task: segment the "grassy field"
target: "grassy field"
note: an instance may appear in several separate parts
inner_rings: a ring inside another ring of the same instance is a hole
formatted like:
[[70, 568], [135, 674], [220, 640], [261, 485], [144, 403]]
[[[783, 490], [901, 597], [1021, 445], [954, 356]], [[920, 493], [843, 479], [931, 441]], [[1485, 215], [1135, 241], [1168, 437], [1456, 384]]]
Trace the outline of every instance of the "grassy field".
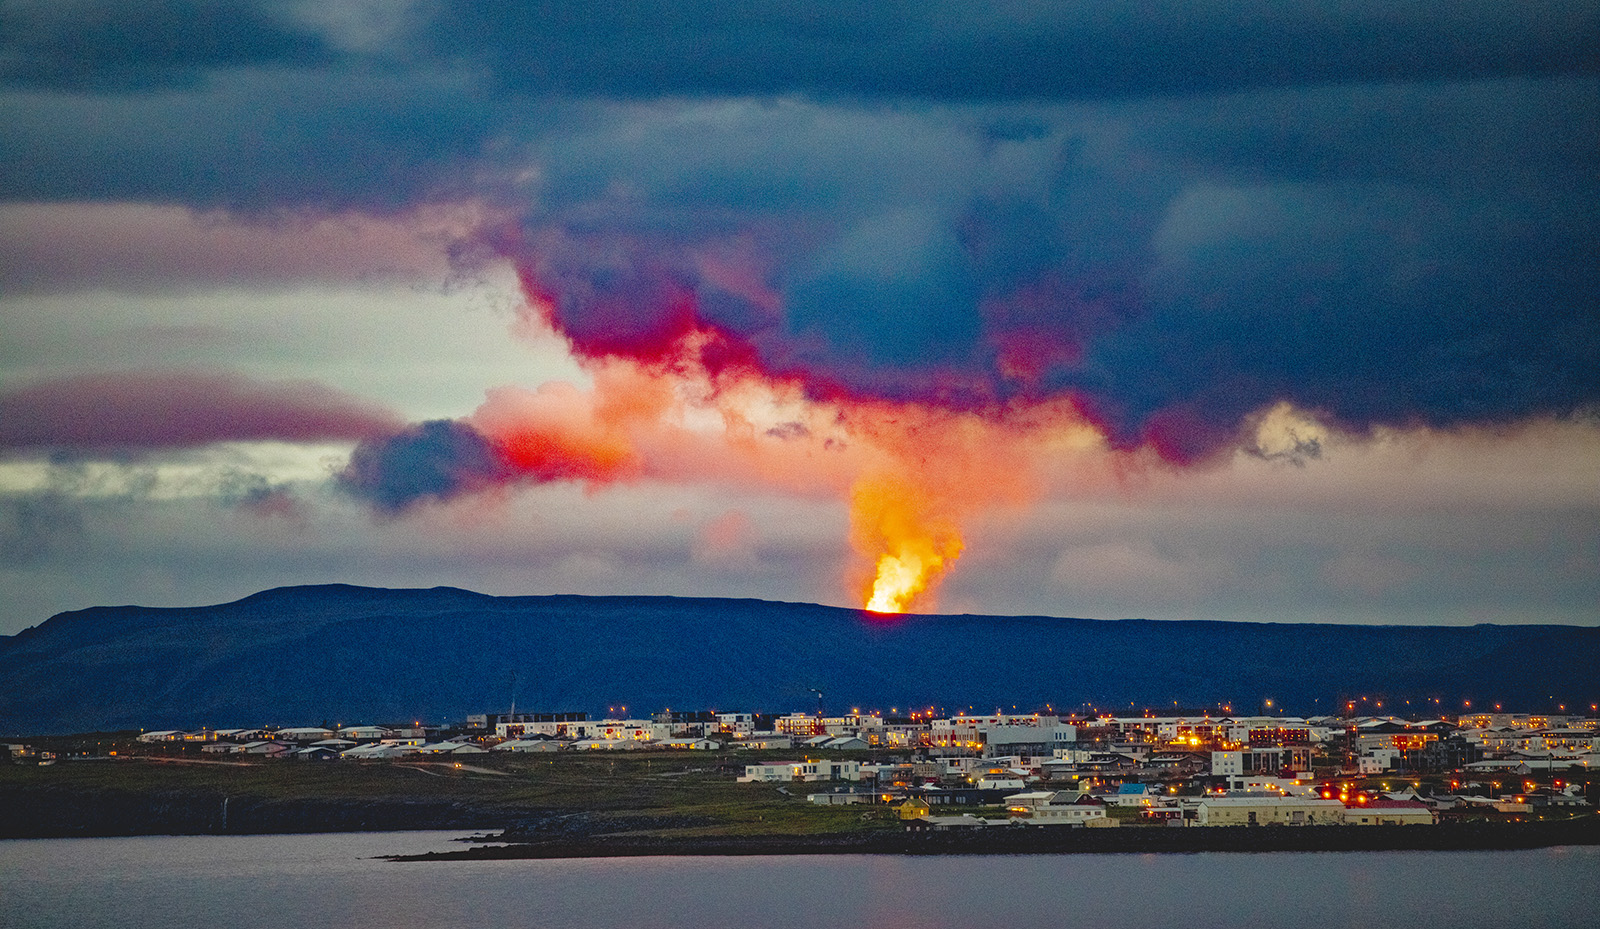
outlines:
[[359, 803], [381, 801], [453, 803], [513, 822], [533, 815], [582, 814], [602, 828], [607, 819], [614, 819], [620, 830], [637, 830], [639, 822], [659, 818], [675, 832], [701, 834], [810, 834], [893, 827], [896, 814], [885, 806], [821, 806], [805, 802], [805, 793], [831, 789], [827, 784], [790, 784], [788, 796], [771, 784], [736, 784], [734, 772], [757, 759], [741, 754], [732, 760], [720, 754], [651, 752], [647, 758], [636, 754], [533, 756], [471, 755], [456, 761], [301, 762], [278, 760], [227, 761], [150, 757], [61, 762], [50, 766], [0, 765], [0, 797], [39, 793], [76, 796], [179, 795], [226, 796], [283, 802], [310, 801]]

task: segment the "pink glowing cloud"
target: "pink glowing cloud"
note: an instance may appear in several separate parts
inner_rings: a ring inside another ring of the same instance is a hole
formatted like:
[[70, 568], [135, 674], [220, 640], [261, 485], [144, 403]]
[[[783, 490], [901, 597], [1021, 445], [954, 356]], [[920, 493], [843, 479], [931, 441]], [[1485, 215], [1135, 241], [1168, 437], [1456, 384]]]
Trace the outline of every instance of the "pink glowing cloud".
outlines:
[[82, 375], [31, 383], [0, 392], [0, 450], [145, 450], [192, 447], [218, 442], [275, 440], [293, 442], [357, 440], [394, 432], [401, 425], [397, 415], [371, 402], [311, 381], [264, 382], [229, 374], [170, 371], [141, 371]]

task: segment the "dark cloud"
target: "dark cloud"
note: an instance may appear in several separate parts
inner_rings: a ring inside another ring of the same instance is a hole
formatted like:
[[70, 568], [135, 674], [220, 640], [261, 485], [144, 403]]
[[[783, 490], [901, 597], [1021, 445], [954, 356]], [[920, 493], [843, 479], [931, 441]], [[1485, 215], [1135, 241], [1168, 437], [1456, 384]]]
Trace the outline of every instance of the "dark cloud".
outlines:
[[0, 95], [0, 118], [9, 130], [0, 137], [0, 198], [15, 201], [139, 201], [258, 214], [354, 211], [391, 214], [425, 202], [496, 193], [498, 173], [482, 158], [485, 139], [504, 131], [508, 117], [487, 106], [463, 76], [433, 73], [270, 71], [243, 69], [217, 73], [204, 87], [131, 95], [51, 91]]
[[[851, 393], [978, 407], [1069, 390], [1121, 445], [1150, 444], [1174, 460], [1189, 461], [1233, 444], [1253, 411], [1286, 400], [1357, 433], [1378, 426], [1453, 426], [1576, 412], [1600, 401], [1600, 92], [1594, 79], [1264, 93], [1195, 103], [1162, 102], [1033, 111], [1029, 132], [995, 134], [987, 111], [933, 110], [857, 128], [858, 110], [735, 107], [598, 126], [544, 143], [543, 209], [529, 214], [524, 236], [500, 241], [581, 354], [663, 360], [684, 333], [705, 325], [749, 349], [758, 368], [807, 381], [816, 394]], [[740, 275], [699, 258], [732, 240], [747, 243]], [[695, 150], [678, 155], [676, 139], [697, 127]], [[701, 190], [705, 219], [681, 191]]]
[[222, 502], [257, 517], [278, 519], [296, 525], [303, 525], [306, 519], [305, 507], [287, 484], [274, 483], [264, 475], [233, 469], [223, 474], [218, 487], [218, 496]]
[[1586, 0], [1528, 0], [1513, 7], [1483, 0], [1452, 3], [1364, 2], [1329, 5], [1230, 0], [1200, 6], [1180, 0], [1061, 4], [1017, 0], [974, 9], [970, 3], [852, 0], [818, 5], [775, 1], [641, 0], [623, 4], [597, 0], [453, 0], [351, 4], [282, 3], [253, 0], [162, 0], [132, 5], [87, 0], [9, 1], [0, 7], [0, 79], [21, 86], [81, 89], [143, 88], [197, 82], [215, 71], [250, 66], [464, 68], [491, 75], [499, 90], [537, 95], [622, 97], [707, 96], [790, 94], [967, 99], [1071, 98], [1201, 93], [1308, 84], [1477, 78], [1593, 71], [1600, 65], [1600, 17]]
[[1287, 400], [1355, 432], [1383, 425], [1449, 426], [1573, 412], [1600, 402], [1600, 15], [1589, 1], [1260, 5], [1256, 3], [962, 4], [580, 3], [396, 3], [392, 26], [365, 38], [312, 5], [169, 4], [137, 23], [104, 3], [5, 5], [10, 92], [0, 98], [0, 197], [16, 200], [138, 200], [237, 210], [394, 213], [431, 200], [481, 200], [520, 218], [484, 239], [514, 261], [579, 355], [673, 360], [686, 333], [714, 332], [712, 367], [744, 366], [803, 381], [817, 394], [859, 394], [976, 407], [1071, 392], [1121, 446], [1147, 443], [1184, 462], [1230, 446], [1258, 409]]
[[437, 420], [425, 422], [393, 434], [361, 442], [352, 454], [347, 467], [339, 474], [338, 483], [345, 491], [384, 512], [395, 513], [422, 502], [445, 500], [505, 483], [509, 471], [490, 442], [470, 425], [459, 421]]
[[77, 501], [55, 491], [25, 495], [0, 495], [0, 566], [12, 566], [42, 563], [59, 556], [61, 552], [79, 542], [84, 530], [84, 520]]
[[505, 89], [530, 93], [637, 97], [805, 93], [828, 96], [993, 100], [1189, 94], [1308, 84], [1476, 78], [1595, 70], [1600, 63], [1600, 15], [1583, 0], [1548, 0], [1511, 6], [1479, 0], [1444, 5], [1422, 2], [1372, 2], [1329, 5], [1229, 0], [1199, 5], [1178, 0], [1081, 4], [1017, 2], [995, 4], [862, 0], [813, 5], [770, 0], [735, 3], [659, 0], [619, 4], [598, 0], [524, 3], [451, 0], [426, 35], [437, 56], [477, 63], [498, 77]]
[[0, 391], [0, 452], [35, 450], [87, 453], [191, 447], [222, 441], [276, 440], [302, 442], [357, 439], [392, 430], [397, 423], [393, 414], [371, 403], [312, 382], [259, 382], [234, 375], [175, 372], [129, 372], [77, 376], [33, 383]]
[[282, 15], [284, 4], [268, 4], [250, 0], [151, 0], [134, 4], [96, 2], [92, 0], [8, 0], [0, 6], [0, 83], [33, 88], [68, 88], [78, 90], [133, 90], [200, 82], [213, 69], [269, 64], [314, 64], [330, 62], [333, 50], [311, 29]]

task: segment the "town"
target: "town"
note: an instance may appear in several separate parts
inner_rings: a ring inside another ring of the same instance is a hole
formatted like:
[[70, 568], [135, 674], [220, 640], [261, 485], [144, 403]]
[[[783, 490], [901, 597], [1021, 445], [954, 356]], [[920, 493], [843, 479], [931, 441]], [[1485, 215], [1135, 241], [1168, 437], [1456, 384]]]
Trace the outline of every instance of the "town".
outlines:
[[[190, 757], [292, 762], [446, 762], [458, 768], [521, 753], [668, 752], [714, 754], [715, 770], [739, 784], [775, 785], [784, 796], [822, 806], [868, 805], [909, 829], [954, 830], [992, 827], [1431, 825], [1460, 819], [1522, 821], [1593, 812], [1597, 783], [1590, 777], [1600, 756], [1600, 719], [1593, 715], [1485, 713], [1411, 720], [1392, 716], [1156, 715], [1021, 713], [852, 712], [840, 715], [663, 710], [644, 719], [574, 712], [479, 714], [447, 727], [410, 724], [148, 731], [101, 743], [101, 756]], [[47, 764], [74, 758], [30, 744], [10, 744], [11, 763]]]

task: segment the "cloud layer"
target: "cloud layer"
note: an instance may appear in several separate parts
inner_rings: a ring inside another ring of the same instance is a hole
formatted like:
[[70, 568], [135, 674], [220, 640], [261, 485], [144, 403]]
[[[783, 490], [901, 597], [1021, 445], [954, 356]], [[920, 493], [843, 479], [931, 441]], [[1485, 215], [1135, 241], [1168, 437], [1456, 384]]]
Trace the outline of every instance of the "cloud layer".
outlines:
[[129, 372], [79, 376], [28, 384], [0, 392], [0, 455], [29, 449], [83, 453], [113, 453], [194, 447], [230, 441], [281, 441], [310, 443], [361, 439], [390, 433], [398, 426], [396, 415], [374, 404], [312, 382], [262, 383], [234, 375], [179, 372]]
[[[357, 396], [387, 395], [411, 372], [374, 346], [399, 343], [404, 320], [368, 310], [372, 324], [294, 384], [167, 364], [183, 346], [155, 353], [162, 370], [117, 374], [88, 348], [58, 371], [34, 361], [0, 370], [0, 451], [9, 456], [150, 454], [236, 440], [349, 441], [356, 448], [336, 484], [387, 518], [534, 485], [711, 485], [815, 499], [901, 501], [896, 507], [858, 506], [852, 535], [871, 559], [889, 526], [915, 527], [940, 557], [982, 558], [951, 540], [988, 513], [1119, 480], [1154, 463], [1226, 467], [1240, 450], [1271, 463], [1307, 463], [1342, 441], [1421, 431], [1475, 435], [1532, 421], [1591, 422], [1600, 389], [1600, 16], [1587, 0], [1319, 5], [1257, 2], [957, 3], [502, 3], [402, 0], [333, 3], [161, 0], [133, 12], [99, 0], [0, 3], [0, 298], [80, 299], [402, 281], [459, 282], [512, 268], [520, 285], [521, 332], [558, 336], [590, 382], [565, 385], [486, 375], [479, 409], [391, 413]], [[1083, 539], [1034, 559], [1041, 577], [1141, 575], [1177, 590], [1216, 566], [1140, 539]], [[749, 552], [724, 526], [701, 550]], [[1327, 579], [1363, 574], [1355, 554], [1327, 569]], [[241, 370], [269, 369], [243, 347]]]

